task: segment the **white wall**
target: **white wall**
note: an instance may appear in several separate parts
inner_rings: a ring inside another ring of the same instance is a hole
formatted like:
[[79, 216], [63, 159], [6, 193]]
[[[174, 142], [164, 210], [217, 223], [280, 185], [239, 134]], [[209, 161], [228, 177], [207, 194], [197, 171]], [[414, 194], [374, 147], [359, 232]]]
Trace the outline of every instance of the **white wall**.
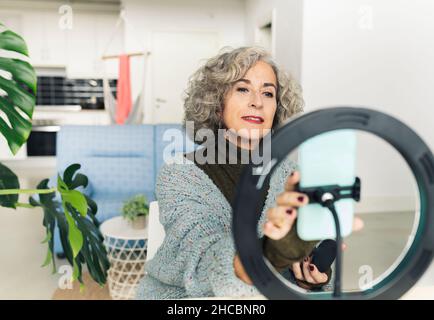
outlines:
[[[272, 0], [246, 0], [246, 36], [249, 44], [255, 44], [255, 31], [274, 11], [275, 39], [274, 51], [277, 62], [298, 79], [303, 87], [306, 104], [306, 112], [327, 106], [342, 105], [367, 106], [393, 115], [410, 125], [434, 149], [434, 91], [430, 87], [434, 79], [434, 2], [428, 0]], [[358, 172], [364, 179], [364, 202], [359, 207], [361, 211], [411, 209], [415, 206], [414, 180], [405, 164], [395, 151], [377, 139], [362, 134], [359, 138], [358, 159]]]
[[[302, 82], [307, 111], [326, 106], [339, 105], [364, 105], [386, 112], [399, 118], [416, 130], [433, 149], [434, 147], [434, 91], [432, 87], [434, 80], [434, 0], [304, 0], [303, 29]], [[408, 182], [410, 178], [408, 174], [401, 174], [403, 166], [390, 152], [375, 149], [372, 144], [360, 140], [359, 169], [368, 181], [378, 181], [377, 186], [365, 190], [365, 196], [382, 196], [389, 199], [402, 200], [404, 196], [412, 196]]]
[[[172, 32], [218, 32], [220, 47], [227, 46], [237, 47], [245, 44], [245, 16], [243, 0], [224, 0], [220, 1], [186, 0], [182, 1], [172, 0], [121, 0], [127, 21], [125, 32], [125, 43], [128, 51], [135, 51], [152, 50], [152, 33], [164, 31]], [[154, 102], [152, 83], [152, 52], [148, 61], [145, 93], [146, 93], [144, 122], [148, 123], [159, 119], [152, 119], [152, 109]], [[134, 70], [142, 70], [145, 66], [142, 59], [135, 59], [131, 61], [132, 73], [133, 98], [137, 96], [143, 80], [141, 71], [135, 73]], [[177, 59], [177, 52], [173, 52], [173, 58]], [[173, 74], [176, 78], [176, 69]], [[184, 79], [186, 85], [188, 79]]]
[[256, 43], [255, 35], [258, 27], [262, 26], [264, 22], [273, 18], [274, 45], [273, 52], [276, 62], [288, 72], [290, 72], [296, 79], [300, 80], [301, 74], [302, 44], [302, 22], [303, 2], [300, 0], [246, 0], [246, 36], [248, 44], [252, 45]]
[[244, 23], [244, 0], [224, 0], [220, 1], [206, 0], [185, 0], [181, 1], [173, 0], [122, 0], [122, 6], [124, 9], [130, 26], [133, 30], [127, 35], [125, 41], [130, 50], [136, 49], [140, 49], [140, 44], [136, 43], [138, 39], [142, 39], [146, 43], [152, 31], [215, 31], [219, 33], [221, 38], [221, 44], [229, 46], [239, 46], [245, 44]]

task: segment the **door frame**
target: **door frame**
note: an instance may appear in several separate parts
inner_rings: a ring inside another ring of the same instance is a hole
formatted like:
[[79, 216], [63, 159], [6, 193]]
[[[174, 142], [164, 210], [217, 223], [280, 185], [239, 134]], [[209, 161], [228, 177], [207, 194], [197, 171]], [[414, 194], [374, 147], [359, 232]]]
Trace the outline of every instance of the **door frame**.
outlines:
[[148, 85], [146, 91], [149, 92], [148, 97], [145, 104], [145, 112], [144, 123], [157, 124], [165, 122], [160, 122], [156, 119], [155, 100], [157, 98], [155, 92], [154, 70], [155, 66], [155, 49], [154, 44], [155, 35], [159, 33], [184, 34], [212, 34], [216, 36], [218, 50], [220, 50], [222, 41], [222, 35], [220, 31], [215, 29], [181, 29], [183, 30], [172, 28], [158, 28], [156, 29], [151, 29], [147, 34], [148, 46], [151, 53], [149, 57], [148, 64], [148, 77], [147, 81]]

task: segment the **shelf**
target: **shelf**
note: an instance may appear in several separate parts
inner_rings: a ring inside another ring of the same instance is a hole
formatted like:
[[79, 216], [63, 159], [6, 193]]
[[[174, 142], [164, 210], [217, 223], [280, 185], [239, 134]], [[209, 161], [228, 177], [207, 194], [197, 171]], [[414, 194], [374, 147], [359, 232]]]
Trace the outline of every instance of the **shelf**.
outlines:
[[56, 156], [30, 156], [32, 157], [27, 157], [23, 159], [15, 159], [1, 160], [2, 164], [6, 166], [12, 170], [42, 168], [56, 168]]
[[79, 105], [36, 105], [35, 110], [35, 112], [59, 112], [57, 111], [64, 112], [78, 112], [82, 110], [82, 107]]

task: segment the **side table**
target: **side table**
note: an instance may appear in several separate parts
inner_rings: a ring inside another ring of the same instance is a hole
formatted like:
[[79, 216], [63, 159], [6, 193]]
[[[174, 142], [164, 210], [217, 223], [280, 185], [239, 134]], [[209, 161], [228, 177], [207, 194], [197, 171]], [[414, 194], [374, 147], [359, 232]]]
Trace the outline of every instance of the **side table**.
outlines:
[[108, 255], [111, 266], [108, 272], [108, 282], [110, 294], [113, 299], [117, 300], [134, 299], [135, 293], [138, 283], [145, 274], [145, 266], [148, 230], [147, 226], [143, 229], [133, 229], [123, 217], [118, 216], [105, 221], [101, 224], [100, 229], [104, 237], [104, 242]]

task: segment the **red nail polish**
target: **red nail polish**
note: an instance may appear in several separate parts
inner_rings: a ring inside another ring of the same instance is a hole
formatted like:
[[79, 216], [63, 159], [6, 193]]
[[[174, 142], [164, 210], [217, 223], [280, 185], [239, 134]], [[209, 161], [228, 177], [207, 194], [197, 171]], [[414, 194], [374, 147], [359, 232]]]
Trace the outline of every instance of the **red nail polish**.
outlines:
[[313, 265], [309, 265], [309, 269], [310, 271], [314, 271], [314, 266]]
[[287, 209], [286, 212], [287, 214], [292, 215], [293, 213], [293, 209]]
[[299, 202], [303, 202], [304, 198], [303, 196], [300, 196], [297, 198]]

